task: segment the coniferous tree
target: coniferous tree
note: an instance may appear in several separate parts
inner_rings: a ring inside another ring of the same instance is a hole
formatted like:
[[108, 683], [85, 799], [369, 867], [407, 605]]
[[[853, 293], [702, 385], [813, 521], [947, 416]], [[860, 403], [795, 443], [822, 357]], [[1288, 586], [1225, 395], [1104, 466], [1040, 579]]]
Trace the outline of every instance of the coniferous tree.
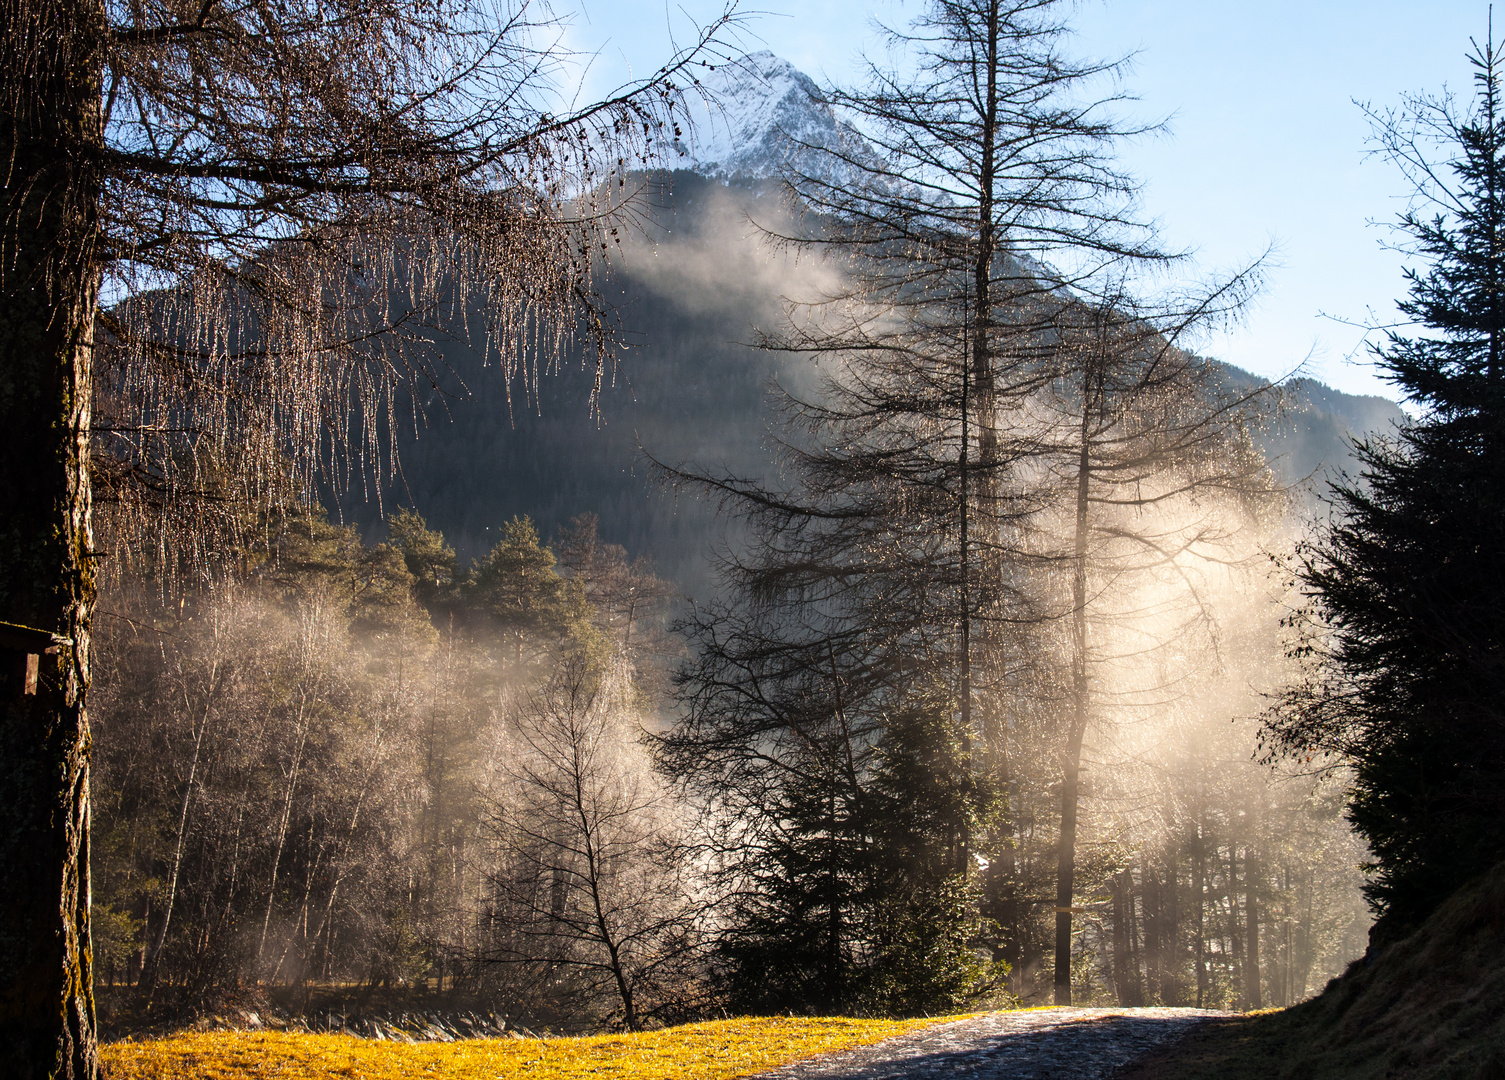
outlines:
[[[1110, 294], [1096, 303], [1064, 306], [1054, 322], [1059, 337], [1053, 385], [1033, 399], [1030, 413], [1039, 418], [1037, 458], [1054, 481], [1059, 525], [1045, 529], [1047, 560], [1070, 568], [1054, 576], [1067, 656], [1060, 748], [1060, 825], [1056, 864], [1054, 967], [1056, 1002], [1069, 1004], [1078, 835], [1086, 740], [1091, 727], [1108, 719], [1093, 689], [1125, 646], [1114, 638], [1163, 624], [1131, 652], [1157, 650], [1213, 618], [1190, 568], [1203, 561], [1236, 561], [1237, 537], [1283, 500], [1248, 435], [1264, 388], [1245, 393], [1224, 389], [1217, 366], [1175, 346], [1175, 338], [1209, 309], [1237, 299], [1247, 283], [1240, 274], [1172, 320], [1141, 317], [1131, 296]], [[1158, 575], [1161, 585], [1147, 610], [1141, 589]]]
[[1398, 225], [1425, 267], [1406, 271], [1410, 291], [1398, 308], [1417, 333], [1390, 332], [1373, 353], [1384, 374], [1421, 412], [1392, 438], [1373, 438], [1357, 445], [1361, 474], [1334, 489], [1332, 522], [1305, 554], [1297, 573], [1311, 601], [1302, 650], [1316, 660], [1311, 676], [1288, 692], [1268, 719], [1267, 734], [1276, 748], [1297, 755], [1331, 752], [1352, 762], [1354, 779], [1348, 815], [1373, 852], [1367, 894], [1380, 919], [1375, 932], [1381, 941], [1417, 924], [1449, 893], [1505, 856], [1505, 834], [1499, 824], [1505, 805], [1505, 523], [1505, 110], [1499, 81], [1505, 53], [1490, 40], [1470, 53], [1476, 91], [1472, 107], [1465, 110], [1450, 97], [1410, 96], [1400, 112], [1370, 113], [1380, 150], [1400, 166], [1412, 188], [1413, 203]]
[[[789, 179], [790, 194], [809, 213], [775, 239], [834, 258], [846, 273], [842, 289], [800, 309], [784, 329], [759, 344], [821, 358], [825, 377], [818, 395], [786, 399], [784, 490], [732, 477], [696, 477], [747, 518], [756, 542], [727, 575], [741, 597], [741, 609], [698, 613], [691, 619], [700, 654], [685, 683], [692, 713], [671, 739], [671, 763], [682, 773], [715, 776], [721, 762], [754, 793], [772, 793], [761, 812], [779, 819], [783, 800], [827, 776], [833, 800], [855, 799], [877, 762], [875, 750], [911, 696], [948, 686], [952, 771], [1006, 770], [1004, 671], [1017, 675], [1041, 655], [1026, 630], [1035, 614], [1033, 591], [1017, 564], [1031, 515], [1046, 504], [1018, 473], [1040, 431], [1013, 440], [1003, 417], [1052, 382], [1052, 320], [1063, 285], [1090, 295], [1110, 265], [1156, 263], [1165, 257], [1127, 215], [1133, 184], [1114, 168], [1108, 152], [1125, 129], [1111, 115], [1111, 103], [1066, 101], [1114, 65], [1067, 61], [1059, 48], [1069, 32], [1052, 0], [938, 0], [894, 44], [916, 60], [914, 78], [875, 67], [863, 92], [831, 92], [830, 102], [861, 117], [877, 153], [846, 145], [798, 147]], [[1001, 835], [944, 837], [957, 875], [975, 874], [972, 856], [1004, 842]], [[1070, 250], [1077, 264], [1069, 282], [1044, 281], [1037, 258]], [[870, 844], [863, 830], [831, 827], [825, 843]]]
[[527, 644], [569, 636], [580, 637], [585, 631], [590, 612], [579, 584], [563, 578], [555, 571], [556, 557], [541, 541], [531, 520], [525, 517], [512, 519], [500, 528], [501, 536], [491, 550], [474, 564], [460, 591], [473, 612], [487, 617], [497, 632], [506, 640], [513, 665], [521, 665]]
[[949, 687], [934, 684], [910, 686], [908, 702], [896, 705], [881, 731], [870, 731], [855, 744], [838, 725], [814, 739], [802, 737], [803, 751], [779, 750], [785, 774], [764, 774], [774, 790], [726, 840], [750, 846], [757, 855], [734, 862], [737, 888], [726, 908], [732, 919], [717, 949], [724, 991], [734, 1007], [752, 1011], [793, 1008], [817, 1012], [859, 1008], [900, 1014], [956, 1009], [1000, 988], [1005, 968], [978, 956], [974, 944], [986, 934], [979, 912], [978, 882], [959, 862], [996, 858], [994, 819], [1004, 809], [998, 788], [965, 767]]
[[956, 744], [962, 732], [949, 714], [949, 697], [943, 685], [928, 692], [920, 686], [903, 707], [890, 716], [878, 749], [863, 808], [871, 844], [869, 872], [878, 893], [871, 918], [874, 956], [864, 989], [865, 1002], [889, 1014], [937, 1013], [961, 1008], [984, 992], [1000, 990], [1007, 966], [975, 950], [975, 942], [996, 936], [981, 912], [982, 879], [973, 868], [958, 865], [966, 858], [985, 868], [999, 859], [1005, 842], [998, 826], [1007, 808], [1000, 785], [993, 776], [971, 770]]
[[388, 541], [396, 546], [414, 580], [415, 594], [421, 603], [434, 608], [449, 598], [458, 576], [456, 553], [440, 532], [429, 529], [423, 517], [410, 510], [400, 510], [388, 520]]

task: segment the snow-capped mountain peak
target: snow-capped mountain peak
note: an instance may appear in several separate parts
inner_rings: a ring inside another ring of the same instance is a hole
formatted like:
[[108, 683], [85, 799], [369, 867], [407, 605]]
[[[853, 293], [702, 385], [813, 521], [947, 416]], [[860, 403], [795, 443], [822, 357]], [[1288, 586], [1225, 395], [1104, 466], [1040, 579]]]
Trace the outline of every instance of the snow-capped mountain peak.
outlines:
[[675, 146], [681, 154], [674, 166], [721, 179], [736, 177], [761, 178], [776, 176], [801, 144], [832, 147], [862, 138], [853, 128], [838, 119], [828, 104], [822, 102], [815, 82], [787, 61], [764, 49], [723, 65], [700, 78], [709, 101], [696, 104], [691, 113], [692, 131]]

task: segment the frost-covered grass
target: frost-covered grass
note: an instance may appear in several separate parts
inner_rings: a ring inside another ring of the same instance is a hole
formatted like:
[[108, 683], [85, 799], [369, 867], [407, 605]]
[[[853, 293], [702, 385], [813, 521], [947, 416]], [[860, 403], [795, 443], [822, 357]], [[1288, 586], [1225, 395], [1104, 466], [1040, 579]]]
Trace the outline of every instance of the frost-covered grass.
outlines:
[[654, 1032], [571, 1038], [475, 1040], [446, 1043], [397, 1043], [337, 1035], [272, 1032], [183, 1033], [159, 1039], [121, 1042], [101, 1048], [111, 1080], [391, 1080], [438, 1077], [457, 1080], [729, 1080], [843, 1048], [869, 1044], [942, 1021], [938, 1020], [880, 1020], [837, 1018], [746, 1018], [698, 1023]]

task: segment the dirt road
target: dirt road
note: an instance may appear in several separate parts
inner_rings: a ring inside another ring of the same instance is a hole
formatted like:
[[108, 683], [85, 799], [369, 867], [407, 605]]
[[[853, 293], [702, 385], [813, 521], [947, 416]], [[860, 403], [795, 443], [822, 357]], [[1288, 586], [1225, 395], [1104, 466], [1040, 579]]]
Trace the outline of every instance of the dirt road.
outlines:
[[942, 1025], [873, 1045], [801, 1062], [763, 1074], [756, 1080], [1047, 1080], [1106, 1080], [1120, 1069], [1150, 1051], [1182, 1037], [1204, 1019], [1228, 1014], [1184, 1008], [1054, 1008], [1030, 1011], [1002, 1012]]

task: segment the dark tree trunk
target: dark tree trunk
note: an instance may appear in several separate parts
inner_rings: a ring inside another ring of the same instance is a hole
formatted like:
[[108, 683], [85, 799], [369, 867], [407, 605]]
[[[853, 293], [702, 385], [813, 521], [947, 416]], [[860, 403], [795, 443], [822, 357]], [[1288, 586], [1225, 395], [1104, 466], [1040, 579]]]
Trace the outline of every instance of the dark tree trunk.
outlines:
[[1121, 1006], [1133, 1007], [1143, 1005], [1143, 996], [1132, 945], [1133, 933], [1133, 921], [1132, 914], [1134, 901], [1132, 872], [1127, 869], [1113, 876], [1112, 895], [1113, 935], [1113, 971], [1116, 995]]
[[[1145, 859], [1142, 875], [1142, 894], [1144, 959], [1145, 979], [1148, 995], [1153, 1000], [1162, 982], [1162, 901], [1158, 872], [1149, 859]], [[1154, 1001], [1156, 1005], [1164, 1001]]]
[[1162, 1005], [1180, 1006], [1185, 1004], [1185, 986], [1180, 977], [1185, 954], [1180, 924], [1179, 879], [1180, 865], [1176, 849], [1168, 846], [1164, 889], [1161, 895], [1160, 921], [1161, 939], [1161, 977], [1159, 987], [1159, 1000]]
[[[960, 463], [962, 484], [961, 555], [963, 623], [959, 708], [964, 750], [969, 752], [975, 719], [972, 714], [972, 652], [975, 645], [974, 606], [979, 598], [973, 594], [970, 546], [980, 529], [981, 567], [985, 587], [979, 593], [984, 604], [1003, 576], [999, 548], [998, 443], [992, 283], [998, 241], [995, 207], [1000, 58], [1000, 4], [995, 0], [989, 6], [984, 53], [979, 59], [983, 110], [978, 175], [977, 231], [970, 314], [971, 356], [964, 356], [964, 396], [963, 441]], [[1001, 738], [995, 710], [986, 711], [983, 744], [990, 759], [998, 753]], [[968, 471], [968, 427], [976, 430], [977, 446], [975, 476]], [[975, 490], [978, 521], [970, 522], [967, 503]], [[967, 873], [965, 851], [960, 872]]]
[[1192, 887], [1195, 899], [1194, 958], [1196, 981], [1196, 1008], [1204, 1008], [1207, 988], [1206, 944], [1205, 927], [1206, 877], [1206, 863], [1205, 840], [1200, 822], [1201, 813], [1199, 809], [1199, 823], [1195, 826], [1192, 870], [1193, 874]]
[[1233, 983], [1235, 988], [1239, 987], [1243, 977], [1244, 961], [1244, 947], [1239, 907], [1237, 900], [1238, 884], [1237, 859], [1237, 846], [1235, 841], [1230, 839], [1228, 875], [1228, 920]]
[[1128, 891], [1127, 902], [1128, 963], [1130, 978], [1129, 996], [1131, 1005], [1138, 1007], [1145, 1005], [1143, 971], [1143, 954], [1142, 919], [1136, 905], [1136, 892], [1139, 892], [1142, 900], [1142, 891], [1133, 889], [1132, 870], [1126, 871]]
[[8, 0], [0, 19], [7, 67], [2, 139], [4, 220], [0, 227], [0, 620], [59, 635], [57, 651], [39, 655], [35, 692], [11, 679], [0, 704], [0, 866], [0, 1035], [0, 1074], [23, 1080], [57, 1077], [90, 1080], [98, 1074], [89, 934], [89, 733], [85, 707], [93, 594], [88, 457], [93, 319], [99, 287], [96, 249], [103, 13], [99, 5], [75, 0]]
[[1061, 822], [1058, 852], [1054, 968], [1054, 1002], [1058, 1005], [1071, 1005], [1071, 945], [1076, 843], [1082, 746], [1089, 713], [1089, 687], [1087, 665], [1087, 566], [1092, 457], [1091, 430], [1094, 386], [1090, 369], [1083, 381], [1083, 399], [1075, 494], [1075, 525], [1073, 554], [1072, 673], [1071, 710], [1062, 761]]
[[1260, 962], [1260, 917], [1257, 893], [1260, 873], [1257, 851], [1252, 847], [1247, 848], [1245, 861], [1247, 938], [1245, 972], [1245, 998], [1249, 1008], [1258, 1009], [1262, 1007], [1262, 992]]

